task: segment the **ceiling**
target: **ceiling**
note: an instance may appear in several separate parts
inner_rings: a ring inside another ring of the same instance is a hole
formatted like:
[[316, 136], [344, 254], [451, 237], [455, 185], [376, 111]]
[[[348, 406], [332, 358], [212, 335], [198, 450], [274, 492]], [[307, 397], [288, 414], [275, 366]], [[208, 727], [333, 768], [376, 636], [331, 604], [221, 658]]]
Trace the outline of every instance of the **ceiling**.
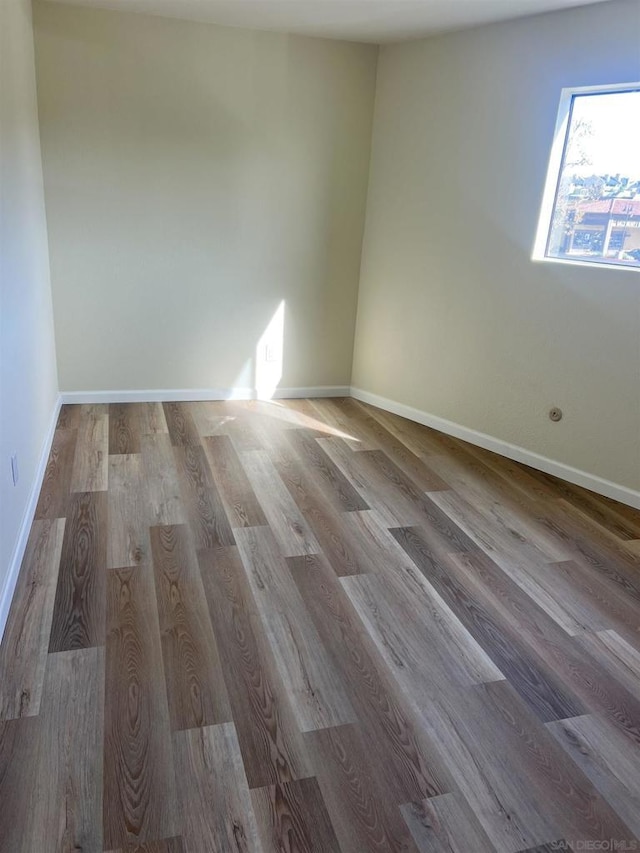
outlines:
[[208, 22], [226, 26], [279, 31], [315, 36], [379, 43], [415, 38], [435, 33], [471, 27], [490, 22], [510, 19], [607, 0], [62, 0], [74, 4]]

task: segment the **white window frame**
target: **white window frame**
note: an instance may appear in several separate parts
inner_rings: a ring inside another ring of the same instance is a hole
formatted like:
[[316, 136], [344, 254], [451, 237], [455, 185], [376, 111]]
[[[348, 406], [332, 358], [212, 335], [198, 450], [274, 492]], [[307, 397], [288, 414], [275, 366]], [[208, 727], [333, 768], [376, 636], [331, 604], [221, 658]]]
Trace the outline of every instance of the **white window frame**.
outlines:
[[553, 214], [560, 180], [560, 173], [568, 140], [568, 132], [574, 95], [615, 93], [640, 90], [640, 81], [637, 82], [579, 87], [570, 87], [562, 89], [545, 183], [532, 259], [537, 261], [610, 270], [640, 271], [637, 267], [612, 263], [587, 261], [553, 257], [546, 254], [549, 241]]

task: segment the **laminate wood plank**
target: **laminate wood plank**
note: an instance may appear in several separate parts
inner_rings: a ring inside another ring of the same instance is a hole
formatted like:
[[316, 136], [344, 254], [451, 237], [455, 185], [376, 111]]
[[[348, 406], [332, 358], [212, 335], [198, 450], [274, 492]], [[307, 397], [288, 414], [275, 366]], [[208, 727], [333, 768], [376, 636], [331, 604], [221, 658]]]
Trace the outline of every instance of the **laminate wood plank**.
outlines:
[[187, 526], [151, 527], [151, 546], [167, 694], [172, 730], [195, 728], [233, 720], [217, 647], [207, 607], [196, 555]]
[[559, 497], [557, 490], [549, 487], [544, 480], [537, 475], [541, 473], [526, 465], [514, 461], [499, 454], [462, 441], [457, 441], [456, 452], [461, 450], [477, 459], [485, 469], [492, 471], [503, 486], [508, 485], [509, 489], [518, 493], [521, 499], [525, 504], [554, 501]]
[[368, 571], [368, 557], [365, 544], [352, 535], [349, 526], [345, 523], [351, 514], [339, 512], [327, 501], [325, 495], [303, 466], [300, 459], [284, 436], [280, 434], [272, 437], [269, 446], [268, 454], [278, 474], [313, 533], [320, 546], [321, 551], [326, 555], [337, 574], [344, 576]]
[[70, 503], [69, 512], [66, 523], [60, 562], [49, 644], [49, 652], [60, 652], [105, 644], [105, 579], [107, 524], [107, 494], [103, 492], [74, 493]]
[[401, 807], [401, 811], [420, 853], [485, 853], [489, 853], [494, 849], [486, 834], [463, 798], [458, 793], [450, 793], [435, 797], [405, 804]]
[[588, 519], [564, 500], [558, 500], [542, 509], [539, 521], [562, 540], [568, 549], [570, 559], [594, 568], [628, 598], [640, 604], [640, 555], [627, 548], [626, 544], [594, 523], [590, 523]]
[[[544, 721], [576, 716], [585, 709], [545, 660], [528, 647], [510, 621], [504, 618], [498, 606], [494, 606], [493, 593], [505, 598], [513, 597], [515, 593], [513, 586], [490, 561], [468, 556], [463, 563], [464, 571], [459, 571], [454, 559], [433, 549], [425, 533], [419, 528], [398, 528], [390, 531], [425, 577], [430, 581], [464, 626], [480, 645], [533, 711]], [[515, 606], [528, 606], [535, 611], [535, 604], [517, 596]], [[472, 585], [471, 580], [477, 576], [486, 589], [486, 595]]]
[[77, 850], [98, 851], [103, 849], [102, 826], [102, 757], [104, 682], [104, 648], [93, 648], [49, 654], [39, 723], [36, 779], [31, 794], [28, 849], [35, 851], [73, 851]]
[[580, 511], [618, 538], [625, 540], [635, 540], [640, 539], [640, 512], [636, 509], [543, 472], [527, 469], [530, 474], [539, 482], [548, 485], [549, 493], [555, 498], [562, 497]]
[[189, 404], [177, 402], [163, 403], [163, 408], [171, 442], [175, 446], [200, 446], [200, 438], [191, 413]]
[[572, 760], [584, 773], [631, 831], [627, 836], [621, 835], [618, 840], [631, 841], [640, 838], [640, 748], [630, 748], [629, 741], [613, 727], [590, 714], [547, 724], [547, 728]]
[[594, 634], [586, 633], [579, 638], [580, 643], [626, 690], [640, 700], [640, 650], [632, 646], [622, 637], [612, 630], [605, 630]]
[[[577, 638], [568, 637], [540, 608], [536, 608], [517, 586], [506, 584], [493, 575], [496, 579], [497, 588], [491, 593], [491, 600], [511, 627], [512, 632], [519, 635], [529, 648], [550, 667], [559, 679], [582, 706], [581, 715], [590, 710], [605, 716], [625, 734], [633, 744], [640, 743], [640, 702], [594, 658], [586, 651]], [[464, 575], [465, 581], [473, 584], [474, 593], [481, 601], [487, 597], [486, 586], [477, 581], [484, 573], [492, 571], [493, 566], [477, 556], [453, 554], [451, 558], [453, 566], [457, 565], [459, 576]]]
[[332, 664], [292, 578], [288, 567], [269, 528], [241, 528], [236, 531], [238, 548], [245, 568], [248, 581], [261, 619], [262, 625], [290, 699], [300, 730], [306, 731], [354, 721], [354, 712], [349, 701], [341, 675]]
[[254, 417], [249, 403], [242, 401], [208, 401], [190, 404], [190, 410], [198, 432], [201, 438], [222, 435], [226, 435], [231, 438], [234, 446], [238, 452], [264, 449], [264, 445], [258, 436], [254, 427]]
[[[340, 579], [351, 602], [375, 643], [378, 651], [406, 695], [418, 702], [431, 698], [454, 685], [471, 685], [504, 678], [503, 674], [494, 664], [469, 633], [465, 631], [449, 609], [435, 593], [416, 586], [417, 600], [401, 594], [394, 586], [377, 576], [361, 575]], [[429, 618], [421, 612], [424, 607], [428, 608]], [[429, 655], [424, 655], [425, 648], [429, 648]]]
[[429, 456], [442, 453], [446, 442], [449, 437], [444, 434], [402, 417], [365, 403], [361, 404], [370, 415], [415, 454], [419, 456]]
[[327, 437], [331, 436], [343, 439], [350, 450], [365, 450], [376, 449], [378, 445], [377, 440], [373, 443], [357, 429], [348, 414], [344, 412], [338, 400], [323, 398], [311, 399], [311, 404], [318, 418], [324, 426], [323, 431], [327, 432]]
[[105, 692], [104, 779], [104, 840], [106, 848], [116, 848], [130, 842], [138, 843], [179, 835], [176, 791], [168, 707], [165, 689], [159, 628], [152, 572], [147, 565], [114, 570], [107, 573], [107, 624]]
[[109, 422], [107, 406], [94, 406], [84, 407], [78, 429], [71, 479], [71, 492], [105, 491], [108, 486]]
[[202, 552], [198, 554], [203, 583], [214, 629], [217, 638], [245, 770], [250, 788], [261, 787], [308, 777], [311, 771], [298, 729], [282, 681], [275, 668], [270, 651], [264, 644], [264, 636], [237, 547]]
[[162, 404], [158, 402], [136, 403], [135, 410], [135, 418], [139, 435], [143, 435], [161, 433], [168, 433], [168, 428]]
[[507, 681], [466, 688], [458, 697], [442, 695], [422, 708], [424, 722], [448, 757], [450, 768], [463, 795], [470, 805], [496, 850], [512, 852], [547, 843], [557, 838], [599, 840], [630, 837], [628, 828], [576, 766], [568, 763], [560, 748], [542, 723], [530, 713]]
[[202, 438], [210, 436], [225, 434], [224, 428], [234, 420], [234, 415], [230, 411], [220, 408], [225, 404], [215, 401], [198, 401], [190, 404], [189, 410], [202, 444]]
[[0, 847], [8, 853], [45, 853], [48, 849], [159, 853], [207, 850], [391, 850], [542, 851], [630, 839], [637, 826], [640, 749], [640, 513], [457, 439], [347, 398], [315, 401], [231, 401], [165, 404], [79, 405], [61, 410], [26, 559], [0, 651]]
[[110, 853], [185, 853], [182, 837], [178, 836], [173, 838], [160, 840], [139, 844], [129, 844], [118, 850], [110, 851]]
[[373, 462], [372, 455], [380, 451], [351, 451], [342, 439], [335, 438], [317, 439], [322, 448], [363, 497], [371, 509], [375, 510], [382, 519], [385, 526], [401, 526], [419, 523], [421, 516], [420, 507], [414, 502], [413, 497], [409, 497], [394, 488]]
[[413, 452], [384, 426], [370, 414], [368, 407], [353, 398], [347, 398], [342, 405], [343, 410], [347, 411], [355, 425], [359, 435], [364, 434], [367, 438], [366, 444], [370, 447], [356, 448], [351, 449], [379, 449], [422, 490], [428, 492], [436, 490], [449, 489], [450, 485], [441, 478], [421, 457]]
[[491, 559], [569, 634], [573, 635], [581, 632], [586, 627], [582, 620], [583, 612], [580, 607], [575, 613], [571, 599], [560, 598], [555, 581], [555, 570], [546, 568], [546, 562], [542, 559], [531, 558], [531, 554], [524, 554], [518, 545], [517, 537], [495, 526], [489, 525], [486, 519], [454, 491], [433, 493], [432, 499], [443, 512], [453, 518], [468, 537]]
[[362, 737], [357, 725], [345, 725], [307, 733], [305, 739], [309, 746], [315, 771], [342, 853], [368, 853], [372, 851], [390, 853], [417, 853], [417, 849], [399, 810], [387, 795], [383, 779], [371, 772], [368, 760], [368, 753], [371, 747]]
[[268, 455], [262, 450], [242, 453], [240, 458], [246, 473], [271, 528], [280, 546], [283, 555], [287, 557], [319, 552], [320, 546], [279, 476]]
[[64, 429], [75, 430], [79, 427], [82, 415], [83, 407], [77, 404], [62, 404], [60, 408], [56, 429]]
[[228, 435], [203, 437], [203, 447], [217, 487], [220, 493], [231, 528], [242, 527], [262, 526], [267, 524], [267, 520], [250, 484], [238, 455]]
[[370, 568], [370, 555], [367, 541], [360, 540], [353, 532], [350, 516], [357, 513], [339, 513], [327, 505], [313, 488], [309, 488], [309, 483], [305, 480], [296, 483], [291, 478], [284, 483], [290, 491], [320, 546], [321, 551], [328, 560], [336, 576], [346, 576], [368, 572]]
[[618, 589], [604, 577], [587, 565], [580, 565], [572, 561], [563, 561], [542, 567], [546, 585], [563, 604], [583, 630], [567, 632], [579, 636], [586, 633], [614, 628], [626, 632], [636, 633], [640, 627], [640, 607], [638, 603], [623, 596]]
[[370, 507], [331, 459], [327, 455], [319, 444], [311, 431], [299, 429], [287, 431], [286, 436], [307, 469], [316, 481], [329, 501], [337, 511], [346, 511], [365, 510]]
[[251, 796], [260, 836], [265, 853], [280, 853], [280, 851], [291, 851], [297, 853], [341, 853], [340, 848], [316, 779], [309, 778], [297, 781], [287, 782], [253, 790]]
[[32, 526], [0, 648], [0, 721], [39, 714], [49, 638], [65, 524], [65, 519], [35, 520]]
[[315, 429], [319, 429], [324, 432], [326, 431], [325, 425], [318, 420], [317, 412], [314, 407], [312, 399], [298, 398], [293, 398], [267, 402], [271, 414], [275, 409], [278, 418], [296, 427]]
[[177, 467], [170, 438], [167, 434], [158, 433], [141, 436], [143, 477], [146, 502], [146, 518], [149, 526], [160, 525], [182, 524], [187, 521], [182, 503]]
[[568, 558], [569, 554], [565, 546], [531, 516], [538, 503], [532, 498], [526, 498], [505, 479], [500, 476], [465, 448], [461, 447], [452, 452], [430, 457], [430, 464], [450, 485], [478, 515], [483, 517], [486, 524], [498, 529], [501, 536], [510, 536], [526, 555], [536, 561], [560, 561]]
[[109, 405], [109, 455], [141, 453], [140, 440], [139, 421], [137, 415], [137, 404], [122, 404], [117, 403]]
[[221, 497], [215, 484], [204, 451], [202, 447], [185, 446], [174, 448], [175, 457], [183, 505], [197, 548], [206, 549], [236, 544], [233, 534]]
[[77, 439], [77, 429], [59, 429], [55, 431], [35, 514], [35, 519], [49, 519], [65, 517], [70, 494], [72, 467]]
[[0, 850], [4, 853], [33, 853], [30, 843], [30, 834], [33, 830], [31, 807], [31, 797], [36, 785], [39, 741], [40, 717], [33, 716], [0, 721], [0, 823]]
[[110, 456], [109, 463], [108, 515], [107, 556], [107, 568], [114, 568], [137, 565], [149, 559], [150, 555], [148, 510], [146, 493], [147, 483], [141, 454]]
[[401, 803], [435, 796], [449, 789], [449, 781], [432, 745], [398, 699], [395, 684], [389, 680], [373, 644], [332, 569], [321, 555], [287, 559], [292, 575], [324, 644], [343, 673], [350, 697], [362, 730], [369, 742], [377, 745], [372, 759], [378, 771], [384, 775], [389, 793], [394, 802]]
[[177, 732], [174, 736], [177, 774], [181, 780], [180, 790], [181, 818], [185, 845], [189, 853], [227, 853], [234, 851], [245, 853], [262, 853], [258, 832], [235, 729], [232, 722], [220, 725]]

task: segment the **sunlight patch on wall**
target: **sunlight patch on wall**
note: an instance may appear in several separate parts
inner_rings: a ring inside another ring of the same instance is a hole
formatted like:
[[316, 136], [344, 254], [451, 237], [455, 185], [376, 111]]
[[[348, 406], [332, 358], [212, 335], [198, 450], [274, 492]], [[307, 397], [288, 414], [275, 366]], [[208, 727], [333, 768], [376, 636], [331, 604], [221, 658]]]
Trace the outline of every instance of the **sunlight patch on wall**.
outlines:
[[282, 377], [283, 367], [284, 335], [284, 322], [285, 304], [284, 299], [279, 305], [272, 318], [258, 342], [256, 347], [255, 376], [255, 383], [257, 399], [266, 400], [271, 399]]

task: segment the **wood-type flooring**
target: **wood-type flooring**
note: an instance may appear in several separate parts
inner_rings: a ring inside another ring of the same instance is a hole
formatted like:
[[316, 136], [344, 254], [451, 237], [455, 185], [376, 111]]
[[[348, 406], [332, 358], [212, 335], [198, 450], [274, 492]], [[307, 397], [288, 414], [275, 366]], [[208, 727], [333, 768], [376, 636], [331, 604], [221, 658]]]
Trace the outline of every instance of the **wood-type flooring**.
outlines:
[[63, 406], [0, 652], [0, 850], [4, 853], [211, 853], [236, 852], [449, 853], [640, 849], [640, 512], [352, 399], [318, 399], [271, 402], [209, 402]]

